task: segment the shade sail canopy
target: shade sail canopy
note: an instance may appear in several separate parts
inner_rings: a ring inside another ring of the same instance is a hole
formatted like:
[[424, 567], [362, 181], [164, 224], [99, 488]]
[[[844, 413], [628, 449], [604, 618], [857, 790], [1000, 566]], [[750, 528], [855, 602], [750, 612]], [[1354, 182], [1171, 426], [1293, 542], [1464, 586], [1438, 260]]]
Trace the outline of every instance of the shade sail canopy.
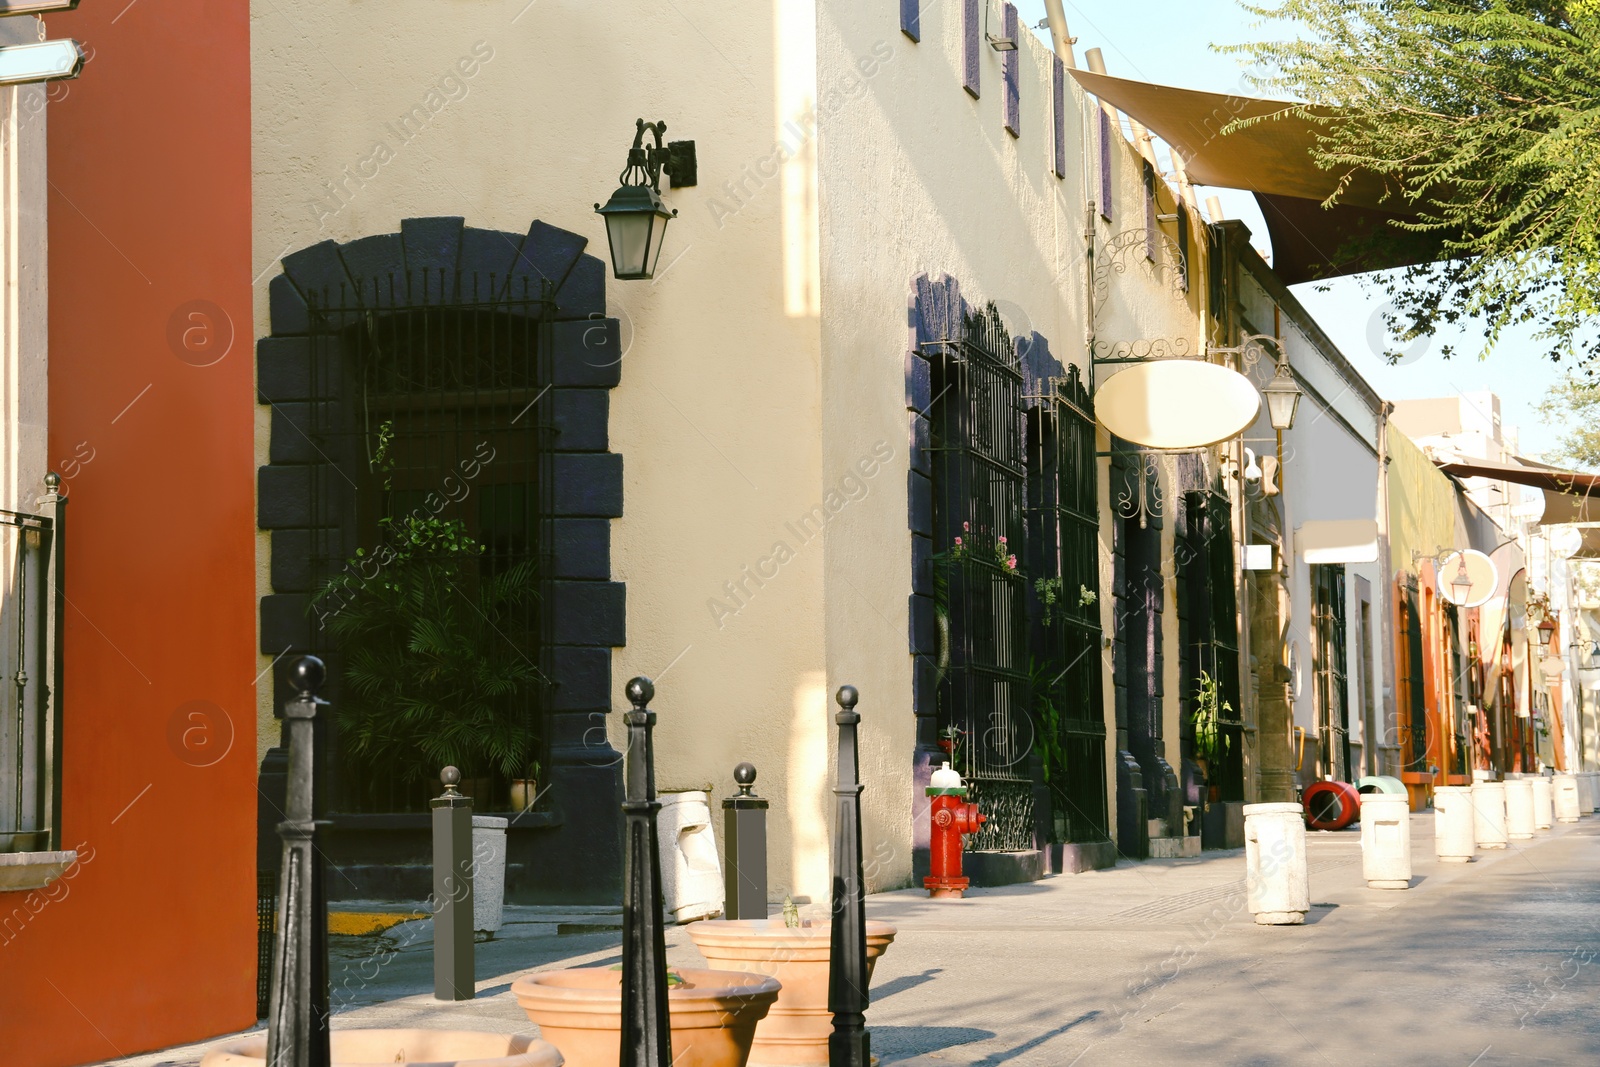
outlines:
[[1378, 560], [1378, 526], [1376, 520], [1364, 519], [1342, 520], [1310, 520], [1296, 527], [1296, 543], [1303, 560], [1309, 564], [1348, 563], [1370, 563]]
[[[1191, 182], [1254, 191], [1269, 226], [1275, 272], [1287, 283], [1424, 262], [1435, 257], [1440, 244], [1439, 236], [1406, 234], [1386, 224], [1409, 213], [1395, 186], [1370, 170], [1345, 173], [1320, 169], [1312, 157], [1319, 129], [1316, 123], [1293, 112], [1296, 102], [1196, 91], [1074, 70], [1071, 75], [1090, 93], [1144, 125], [1178, 151]], [[1338, 190], [1343, 179], [1348, 179], [1336, 206], [1323, 209], [1321, 202]], [[1223, 135], [1233, 121], [1251, 118], [1264, 120]], [[1332, 119], [1338, 112], [1329, 109], [1318, 112]]]
[[1542, 489], [1546, 507], [1540, 521], [1544, 525], [1592, 522], [1600, 521], [1600, 475], [1567, 470], [1519, 458], [1517, 465], [1470, 458], [1453, 458], [1437, 464], [1441, 470], [1457, 477], [1480, 477], [1526, 485]]

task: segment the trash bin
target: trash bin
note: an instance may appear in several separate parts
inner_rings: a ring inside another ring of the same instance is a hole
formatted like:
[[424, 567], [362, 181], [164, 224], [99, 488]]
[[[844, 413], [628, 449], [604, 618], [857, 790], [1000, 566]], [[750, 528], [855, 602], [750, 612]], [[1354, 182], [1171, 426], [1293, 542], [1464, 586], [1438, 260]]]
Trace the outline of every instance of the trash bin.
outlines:
[[1435, 814], [1436, 856], [1442, 862], [1471, 862], [1475, 857], [1476, 846], [1475, 823], [1471, 788], [1466, 786], [1442, 786], [1435, 788], [1433, 798]]
[[1491, 780], [1478, 780], [1471, 786], [1477, 847], [1481, 849], [1504, 849], [1509, 845], [1506, 823], [1505, 783]]
[[494, 816], [472, 815], [473, 901], [473, 930], [480, 932], [496, 933], [502, 927], [505, 890], [506, 838], [508, 819]]
[[658, 817], [658, 839], [660, 851], [663, 896], [666, 909], [676, 922], [684, 923], [719, 915], [723, 912], [725, 889], [715, 841], [709, 797], [703, 790], [660, 794], [661, 810]]
[[1536, 831], [1551, 829], [1554, 815], [1553, 806], [1553, 793], [1551, 779], [1544, 775], [1537, 775], [1530, 779], [1534, 797], [1534, 824]]
[[1506, 802], [1506, 824], [1508, 837], [1513, 840], [1522, 840], [1531, 839], [1534, 835], [1534, 802], [1532, 781], [1526, 778], [1519, 778], [1504, 783]]
[[1382, 792], [1361, 793], [1360, 819], [1363, 874], [1369, 888], [1391, 890], [1408, 889], [1412, 874], [1409, 804], [1407, 795]]
[[1265, 803], [1244, 805], [1247, 872], [1247, 904], [1258, 925], [1293, 925], [1302, 923], [1309, 908], [1309, 895], [1304, 814], [1300, 805], [1292, 803]]

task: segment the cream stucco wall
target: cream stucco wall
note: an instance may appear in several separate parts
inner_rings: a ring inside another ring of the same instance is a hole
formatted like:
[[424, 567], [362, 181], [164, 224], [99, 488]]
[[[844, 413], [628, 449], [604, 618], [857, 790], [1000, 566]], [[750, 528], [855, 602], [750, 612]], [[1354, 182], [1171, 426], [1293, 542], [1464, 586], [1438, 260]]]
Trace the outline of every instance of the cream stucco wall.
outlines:
[[[677, 211], [654, 282], [607, 282], [608, 313], [620, 319], [625, 353], [620, 386], [611, 393], [611, 449], [624, 457], [625, 518], [613, 523], [613, 577], [628, 584], [628, 644], [614, 656], [613, 690], [637, 673], [657, 679], [657, 763], [660, 788], [731, 790], [731, 768], [743, 758], [758, 763], [760, 792], [774, 798], [773, 891], [826, 895], [826, 828], [819, 805], [825, 757], [822, 689], [840, 683], [823, 654], [821, 543], [801, 544], [784, 532], [843, 475], [820, 465], [817, 312], [814, 275], [815, 188], [807, 145], [774, 177], [776, 146], [798, 140], [784, 121], [805, 115], [815, 71], [808, 52], [809, 2], [606, 6], [567, 0], [439, 4], [406, 0], [379, 5], [277, 0], [253, 5], [256, 336], [269, 331], [265, 289], [282, 255], [314, 243], [396, 232], [403, 217], [464, 214], [469, 225], [524, 231], [534, 218], [588, 236], [592, 253], [605, 257], [603, 227], [591, 207], [614, 189], [638, 118], [666, 120], [670, 138], [696, 141], [700, 184], [664, 192]], [[710, 604], [786, 537], [795, 554], [734, 616], [718, 616]], [[420, 133], [401, 141], [391, 124], [418, 103], [434, 113]], [[260, 742], [277, 741], [264, 684]], [[267, 593], [268, 540], [261, 537], [259, 590]], [[257, 456], [266, 462], [266, 409], [262, 409]], [[878, 434], [903, 455], [900, 436]], [[797, 857], [808, 874], [791, 882]], [[888, 475], [867, 482], [876, 494]]]

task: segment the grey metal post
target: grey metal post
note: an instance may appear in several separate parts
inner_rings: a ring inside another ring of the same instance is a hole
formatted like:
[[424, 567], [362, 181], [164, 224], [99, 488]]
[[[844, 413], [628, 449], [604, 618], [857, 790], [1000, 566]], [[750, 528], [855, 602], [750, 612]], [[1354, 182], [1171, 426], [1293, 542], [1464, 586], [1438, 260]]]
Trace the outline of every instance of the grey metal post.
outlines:
[[267, 1062], [276, 1067], [326, 1067], [330, 1064], [327, 941], [327, 914], [322, 853], [318, 845], [314, 729], [319, 705], [327, 703], [315, 695], [326, 677], [321, 660], [306, 655], [293, 664], [290, 680], [298, 695], [285, 704], [284, 715], [290, 755], [284, 821], [277, 826], [283, 844], [279, 888], [279, 908], [269, 1010]]
[[726, 868], [725, 873], [725, 918], [731, 920], [765, 919], [768, 915], [768, 885], [766, 815], [769, 801], [751, 792], [758, 771], [750, 762], [742, 762], [734, 768], [734, 779], [739, 788], [738, 794], [724, 799]]
[[472, 818], [471, 799], [455, 789], [461, 778], [458, 768], [446, 766], [439, 775], [446, 792], [430, 801], [432, 812], [433, 860], [434, 998], [453, 1001], [475, 998], [475, 951], [473, 923]]
[[64, 639], [66, 506], [69, 500], [61, 491], [61, 477], [52, 470], [44, 478], [45, 494], [38, 502], [51, 525], [50, 536], [44, 540], [42, 556], [49, 593], [40, 616], [43, 631], [40, 636], [40, 647], [46, 650], [46, 704], [48, 715], [48, 744], [51, 755], [49, 809], [45, 822], [50, 832], [48, 849], [62, 850], [62, 797], [64, 737], [62, 707], [64, 668]]
[[869, 1005], [860, 802], [859, 762], [857, 745], [858, 691], [848, 684], [838, 689], [836, 721], [838, 728], [836, 806], [832, 854], [832, 897], [828, 1009], [833, 1013], [833, 1031], [829, 1039], [829, 1067], [870, 1067], [871, 1059], [864, 1012]]
[[670, 1067], [673, 1061], [668, 1012], [668, 992], [657, 824], [660, 802], [656, 799], [651, 732], [656, 716], [647, 706], [655, 694], [651, 680], [638, 676], [627, 683], [626, 694], [633, 708], [625, 714], [628, 736], [625, 776], [625, 890], [622, 955], [622, 1022], [620, 1067]]

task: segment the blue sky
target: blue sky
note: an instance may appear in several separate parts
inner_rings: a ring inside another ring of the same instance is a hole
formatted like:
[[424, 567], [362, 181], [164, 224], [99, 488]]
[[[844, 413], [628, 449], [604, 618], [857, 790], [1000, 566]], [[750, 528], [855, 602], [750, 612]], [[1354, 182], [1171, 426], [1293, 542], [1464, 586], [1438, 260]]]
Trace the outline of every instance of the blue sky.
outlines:
[[[1328, 292], [1319, 292], [1309, 283], [1293, 290], [1351, 362], [1383, 396], [1393, 400], [1437, 396], [1488, 389], [1501, 397], [1503, 422], [1520, 430], [1521, 451], [1532, 455], [1553, 447], [1561, 427], [1544, 425], [1534, 408], [1561, 373], [1527, 335], [1505, 337], [1486, 362], [1476, 359], [1482, 331], [1471, 327], [1415, 342], [1400, 366], [1389, 366], [1378, 356], [1384, 344], [1380, 316], [1386, 299], [1381, 291], [1353, 277], [1327, 282]], [[1282, 24], [1262, 24], [1233, 0], [1127, 0], [1116, 3], [1078, 3], [1062, 0], [1080, 64], [1086, 48], [1100, 47], [1109, 74], [1196, 89], [1223, 92], [1248, 92], [1238, 58], [1213, 53], [1209, 46], [1288, 36]], [[1245, 221], [1259, 248], [1267, 245], [1265, 225], [1251, 195], [1238, 191], [1200, 188], [1198, 196], [1218, 195], [1228, 216]], [[1043, 0], [1018, 0], [1020, 21], [1034, 28], [1045, 19]], [[1454, 345], [1458, 353], [1447, 360], [1439, 351], [1445, 342]], [[1035, 30], [1048, 43], [1048, 30]]]

